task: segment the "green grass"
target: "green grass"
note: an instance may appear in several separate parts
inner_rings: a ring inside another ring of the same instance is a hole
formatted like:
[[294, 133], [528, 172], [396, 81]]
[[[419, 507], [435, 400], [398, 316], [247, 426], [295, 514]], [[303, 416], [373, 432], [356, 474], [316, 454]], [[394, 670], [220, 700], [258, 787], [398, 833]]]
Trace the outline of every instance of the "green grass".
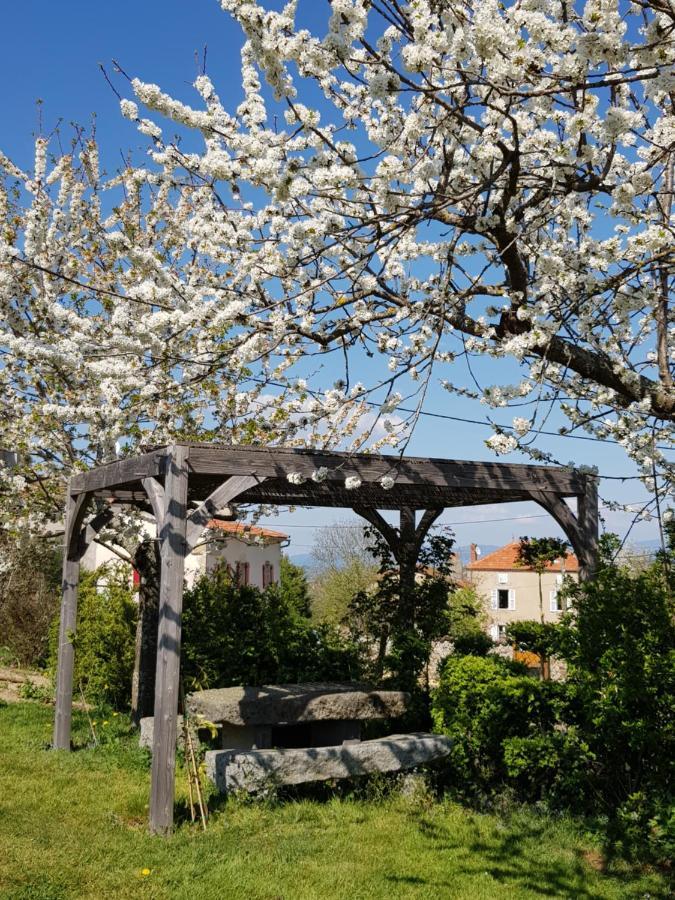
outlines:
[[[668, 896], [665, 880], [653, 873], [633, 877], [603, 874], [590, 864], [600, 858], [593, 840], [572, 822], [519, 811], [506, 818], [469, 812], [455, 803], [433, 801], [425, 796], [285, 802], [277, 805], [230, 803], [215, 811], [206, 834], [190, 824], [182, 824], [168, 841], [148, 835], [146, 828], [149, 769], [147, 755], [135, 747], [120, 716], [96, 725], [103, 740], [98, 748], [59, 753], [46, 749], [51, 735], [51, 710], [34, 702], [0, 708], [0, 897], [16, 900], [58, 900], [73, 897], [114, 897], [270, 900], [441, 898], [616, 898]], [[74, 743], [86, 744], [86, 720], [75, 715]]]

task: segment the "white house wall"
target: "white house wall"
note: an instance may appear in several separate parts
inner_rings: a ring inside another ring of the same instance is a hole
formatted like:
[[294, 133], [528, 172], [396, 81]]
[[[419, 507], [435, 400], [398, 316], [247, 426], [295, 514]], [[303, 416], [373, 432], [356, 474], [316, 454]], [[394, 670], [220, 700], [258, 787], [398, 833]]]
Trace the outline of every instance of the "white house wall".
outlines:
[[[281, 542], [268, 540], [265, 544], [250, 544], [228, 534], [226, 539], [206, 545], [199, 546], [185, 559], [185, 579], [187, 586], [191, 587], [204, 572], [209, 573], [220, 564], [226, 564], [235, 572], [238, 563], [249, 563], [249, 584], [261, 589], [263, 588], [263, 567], [266, 562], [272, 565], [272, 581], [277, 584], [280, 576], [281, 556]], [[82, 560], [82, 567], [89, 571], [93, 571], [106, 564], [119, 563], [121, 559], [112, 550], [93, 542], [88, 548]], [[144, 527], [147, 538], [155, 538], [155, 523], [146, 523]]]

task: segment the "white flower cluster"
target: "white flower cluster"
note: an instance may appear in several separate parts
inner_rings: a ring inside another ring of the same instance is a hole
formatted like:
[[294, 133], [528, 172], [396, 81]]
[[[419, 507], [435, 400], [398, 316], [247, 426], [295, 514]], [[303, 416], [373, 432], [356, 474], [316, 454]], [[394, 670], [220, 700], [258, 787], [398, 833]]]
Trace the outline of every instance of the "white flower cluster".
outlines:
[[[469, 0], [463, 5], [416, 0], [397, 4], [333, 0], [317, 28], [295, 23], [297, 2], [220, 1], [241, 27], [242, 103], [226, 110], [209, 76], [198, 76], [192, 105], [136, 78], [120, 107], [147, 141], [148, 157], [109, 177], [102, 174], [95, 141], [81, 138], [73, 151], [61, 152], [39, 137], [30, 173], [0, 154], [0, 348], [0, 444], [24, 453], [4, 515], [39, 519], [54, 508], [42, 487], [61, 483], [73, 468], [112, 458], [119, 439], [124, 452], [202, 431], [242, 444], [372, 448], [404, 446], [417, 418], [400, 407], [415, 409], [439, 376], [447, 390], [495, 408], [555, 402], [576, 430], [620, 443], [646, 476], [673, 482], [673, 467], [662, 448], [673, 445], [675, 348], [669, 278], [675, 223], [669, 213], [667, 152], [675, 142], [673, 106], [675, 50], [667, 17], [654, 3], [635, 6], [600, 0], [568, 5], [564, 17], [559, 3]], [[500, 455], [532, 439], [536, 409], [513, 418], [513, 434], [496, 433], [486, 443]], [[345, 374], [323, 393], [313, 360], [338, 349]], [[480, 378], [463, 377], [477, 355]], [[544, 461], [547, 454], [527, 442], [529, 454]], [[371, 405], [387, 397], [376, 421]], [[496, 383], [482, 390], [476, 384], [485, 376]], [[517, 365], [520, 381], [504, 383]]]
[[494, 450], [497, 455], [503, 455], [513, 451], [518, 447], [518, 442], [514, 436], [501, 433], [496, 433], [486, 440], [486, 444], [490, 449]]

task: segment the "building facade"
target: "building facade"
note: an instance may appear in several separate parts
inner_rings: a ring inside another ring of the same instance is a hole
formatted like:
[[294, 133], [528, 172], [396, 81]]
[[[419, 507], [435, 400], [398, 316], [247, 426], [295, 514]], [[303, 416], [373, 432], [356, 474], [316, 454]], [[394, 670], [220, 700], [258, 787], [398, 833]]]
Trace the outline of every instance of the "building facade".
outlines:
[[[288, 535], [271, 529], [214, 519], [210, 521], [201, 540], [185, 560], [185, 582], [189, 589], [202, 575], [210, 573], [219, 565], [226, 565], [232, 572], [240, 584], [264, 589], [280, 580], [281, 550], [289, 543]], [[92, 542], [88, 548], [82, 562], [83, 568], [93, 571], [107, 564], [121, 561], [114, 549]], [[151, 539], [156, 537], [155, 519], [144, 520], [143, 529], [146, 538]]]
[[571, 554], [548, 565], [541, 577], [542, 600], [540, 604], [539, 576], [533, 569], [518, 564], [520, 541], [514, 541], [480, 559], [475, 544], [471, 546], [471, 558], [465, 569], [465, 578], [471, 582], [485, 601], [489, 622], [489, 632], [494, 641], [504, 639], [506, 626], [512, 622], [524, 620], [535, 620], [549, 622], [557, 622], [564, 609], [564, 601], [560, 592], [565, 576], [578, 581], [579, 564], [575, 555]]

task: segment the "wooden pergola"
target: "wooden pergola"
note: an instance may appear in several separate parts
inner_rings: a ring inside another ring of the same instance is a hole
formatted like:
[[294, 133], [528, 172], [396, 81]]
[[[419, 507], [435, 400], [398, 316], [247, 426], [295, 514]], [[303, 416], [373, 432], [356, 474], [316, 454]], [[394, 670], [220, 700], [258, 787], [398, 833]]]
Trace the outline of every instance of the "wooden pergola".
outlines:
[[[232, 503], [350, 508], [376, 527], [386, 539], [401, 570], [413, 574], [418, 552], [432, 523], [449, 507], [533, 500], [548, 511], [566, 533], [579, 560], [582, 579], [591, 576], [596, 562], [598, 543], [598, 499], [596, 478], [569, 469], [504, 463], [340, 453], [272, 447], [260, 448], [194, 443], [178, 443], [91, 469], [70, 478], [67, 500], [55, 719], [53, 747], [70, 750], [73, 668], [80, 561], [88, 545], [113, 518], [112, 503], [129, 505], [151, 512], [156, 519], [161, 565], [155, 692], [150, 827], [153, 832], [168, 833], [173, 823], [175, 761], [179, 683], [184, 560], [213, 516]], [[379, 511], [396, 509], [400, 516], [398, 528], [388, 523]], [[348, 491], [344, 481], [351, 476], [360, 479], [360, 485]], [[86, 522], [87, 512], [95, 502], [102, 511]], [[564, 498], [577, 498], [576, 515]]]

